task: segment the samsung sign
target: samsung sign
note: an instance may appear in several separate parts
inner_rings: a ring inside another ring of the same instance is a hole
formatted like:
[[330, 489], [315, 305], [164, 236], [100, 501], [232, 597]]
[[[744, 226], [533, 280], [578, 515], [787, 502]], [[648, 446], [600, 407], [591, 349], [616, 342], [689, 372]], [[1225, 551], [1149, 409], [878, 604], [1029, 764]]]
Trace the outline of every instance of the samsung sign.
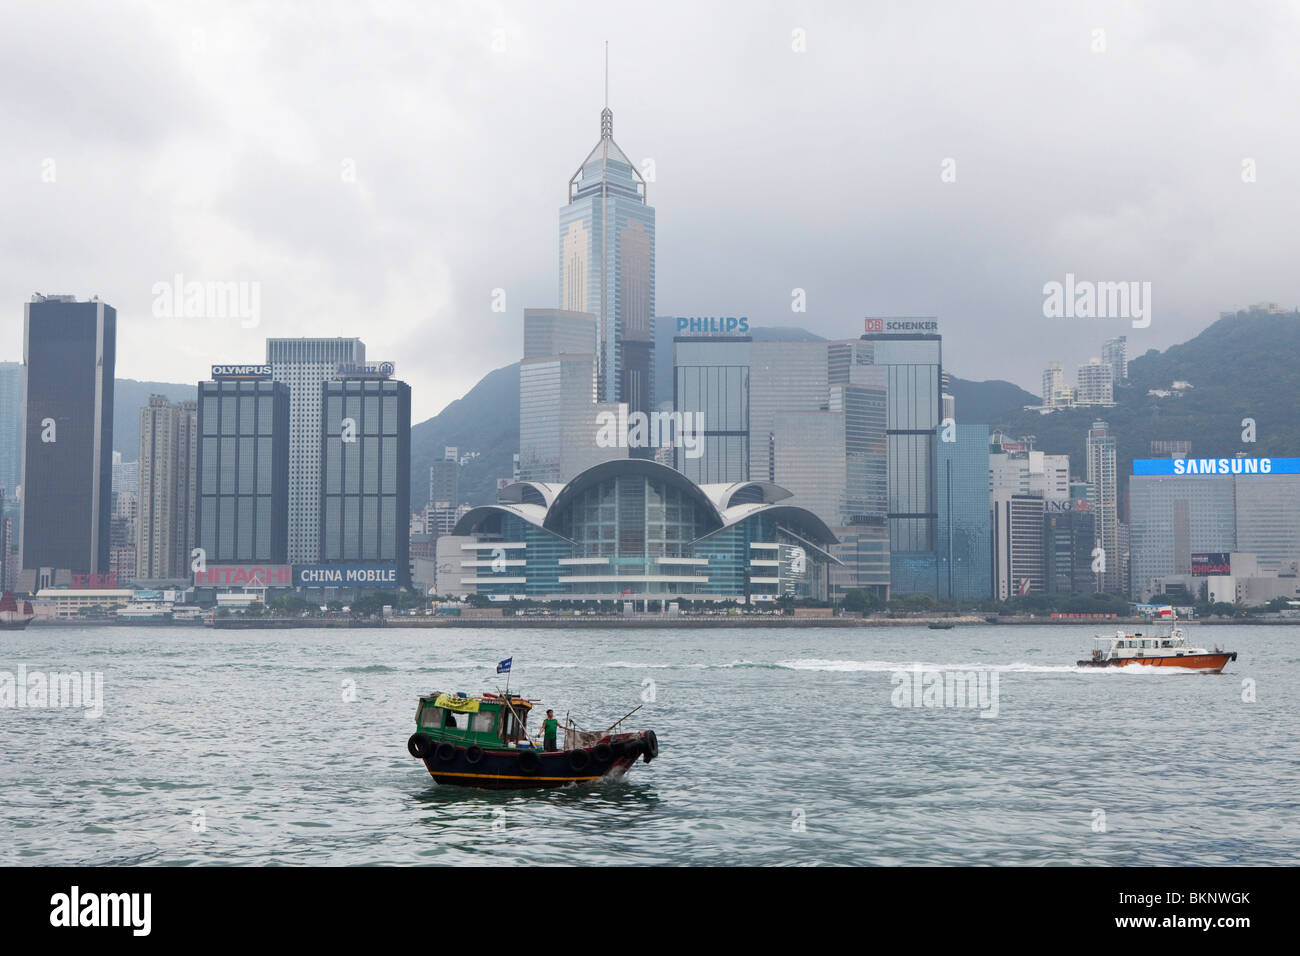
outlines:
[[211, 378], [216, 381], [229, 380], [270, 380], [272, 376], [272, 367], [269, 363], [260, 365], [211, 365]]
[[745, 334], [749, 332], [748, 318], [731, 316], [723, 317], [684, 317], [678, 316], [676, 320], [678, 334], [693, 335]]
[[295, 566], [295, 583], [300, 587], [396, 588], [398, 584], [396, 563], [391, 562], [312, 564]]
[[1257, 476], [1275, 474], [1300, 474], [1300, 458], [1188, 458], [1184, 459], [1134, 459], [1132, 475], [1137, 476], [1214, 476], [1218, 475], [1247, 476]]

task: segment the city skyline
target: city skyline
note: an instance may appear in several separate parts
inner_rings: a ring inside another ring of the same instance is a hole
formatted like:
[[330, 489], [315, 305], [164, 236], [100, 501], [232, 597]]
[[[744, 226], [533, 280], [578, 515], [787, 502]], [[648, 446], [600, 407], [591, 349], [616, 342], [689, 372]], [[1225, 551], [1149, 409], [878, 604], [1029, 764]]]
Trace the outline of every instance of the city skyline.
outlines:
[[[461, 396], [488, 371], [512, 363], [525, 308], [555, 305], [556, 212], [577, 151], [587, 148], [601, 103], [603, 41], [610, 40], [610, 106], [620, 117], [620, 140], [657, 197], [656, 312], [748, 314], [756, 325], [797, 325], [831, 339], [866, 314], [931, 314], [943, 321], [953, 373], [969, 379], [1005, 378], [1031, 391], [1052, 357], [1094, 355], [1099, 341], [1128, 334], [1130, 357], [1189, 338], [1225, 311], [1264, 298], [1289, 304], [1300, 298], [1281, 237], [1298, 207], [1281, 174], [1295, 148], [1272, 100], [1295, 14], [1259, 4], [1249, 16], [1172, 6], [1134, 17], [1117, 4], [1079, 13], [1021, 15], [1014, 23], [955, 5], [936, 18], [904, 10], [854, 12], [846, 23], [770, 10], [738, 28], [716, 10], [672, 8], [655, 19], [573, 18], [561, 33], [539, 11], [475, 11], [435, 30], [438, 14], [400, 10], [372, 36], [326, 29], [348, 21], [344, 7], [322, 12], [319, 53], [285, 70], [274, 54], [297, 21], [255, 22], [237, 10], [217, 19], [160, 6], [84, 14], [84, 25], [57, 11], [22, 11], [11, 34], [60, 35], [39, 57], [74, 82], [87, 79], [87, 37], [114, 22], [114, 56], [149, 66], [106, 71], [71, 101], [56, 87], [6, 102], [18, 146], [2, 165], [4, 212], [27, 225], [27, 241], [0, 265], [0, 300], [22, 303], [33, 291], [100, 296], [119, 310], [123, 378], [198, 381], [213, 353], [254, 359], [264, 338], [348, 335], [363, 316], [374, 355], [401, 355], [420, 422]], [[1142, 330], [1121, 319], [1044, 319], [1042, 285], [1070, 275], [1092, 280], [1152, 282], [1154, 321]], [[236, 316], [196, 316], [160, 300], [178, 275], [186, 283], [258, 282], [256, 327]], [[0, 317], [0, 361], [20, 357], [17, 306]], [[664, 48], [693, 65], [689, 83], [647, 69]], [[381, 73], [365, 73], [373, 42], [411, 52]], [[2, 69], [23, 75], [35, 54], [16, 45]], [[1021, 363], [1009, 363], [993, 327], [1020, 341]], [[474, 79], [438, 98], [442, 70]], [[393, 121], [413, 97], [428, 95], [416, 120]], [[1113, 97], [1132, 84], [1148, 90], [1142, 103]], [[805, 290], [808, 312], [791, 312], [792, 289]]]

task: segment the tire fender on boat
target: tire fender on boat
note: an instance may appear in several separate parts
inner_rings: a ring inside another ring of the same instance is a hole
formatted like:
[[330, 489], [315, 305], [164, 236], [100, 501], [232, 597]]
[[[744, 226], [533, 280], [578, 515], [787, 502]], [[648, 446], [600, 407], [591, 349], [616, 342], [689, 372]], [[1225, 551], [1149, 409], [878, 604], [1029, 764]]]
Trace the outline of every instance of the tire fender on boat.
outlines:
[[607, 743], [596, 744], [592, 751], [593, 758], [599, 763], [606, 763], [613, 755], [613, 748]]
[[644, 762], [648, 764], [651, 760], [658, 756], [659, 750], [656, 733], [652, 730], [648, 730], [641, 736], [645, 744], [645, 749], [643, 758]]
[[590, 761], [590, 756], [585, 749], [576, 749], [571, 752], [569, 756], [569, 765], [572, 770], [576, 771], [580, 771], [586, 768]]
[[483, 749], [477, 745], [471, 745], [465, 752], [466, 762], [472, 765], [477, 764], [481, 761], [484, 753]]
[[451, 744], [447, 742], [440, 743], [436, 750], [436, 756], [438, 760], [445, 763], [454, 760], [456, 753], [456, 748]]
[[540, 766], [540, 759], [536, 753], [530, 750], [526, 750], [520, 753], [519, 762], [519, 769], [525, 773], [536, 773]]
[[431, 748], [431, 740], [420, 732], [412, 735], [408, 742], [408, 751], [414, 757], [422, 759], [428, 754]]

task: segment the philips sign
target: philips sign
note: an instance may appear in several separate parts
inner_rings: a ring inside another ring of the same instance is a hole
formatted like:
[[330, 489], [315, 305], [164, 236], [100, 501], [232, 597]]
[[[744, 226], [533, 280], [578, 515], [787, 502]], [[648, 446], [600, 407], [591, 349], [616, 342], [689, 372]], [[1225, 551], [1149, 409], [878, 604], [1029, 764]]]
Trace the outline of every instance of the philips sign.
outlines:
[[688, 335], [708, 335], [747, 334], [749, 330], [748, 318], [731, 316], [723, 317], [684, 317], [678, 316], [676, 320], [678, 333]]
[[1157, 476], [1266, 476], [1272, 474], [1300, 474], [1300, 458], [1188, 458], [1184, 459], [1140, 459], [1133, 462], [1133, 472], [1134, 477]]
[[316, 564], [296, 566], [295, 571], [296, 584], [300, 587], [396, 588], [398, 584], [396, 564], [391, 562], [369, 563]]
[[213, 381], [234, 380], [270, 380], [272, 376], [272, 367], [269, 363], [259, 365], [211, 365], [211, 377]]

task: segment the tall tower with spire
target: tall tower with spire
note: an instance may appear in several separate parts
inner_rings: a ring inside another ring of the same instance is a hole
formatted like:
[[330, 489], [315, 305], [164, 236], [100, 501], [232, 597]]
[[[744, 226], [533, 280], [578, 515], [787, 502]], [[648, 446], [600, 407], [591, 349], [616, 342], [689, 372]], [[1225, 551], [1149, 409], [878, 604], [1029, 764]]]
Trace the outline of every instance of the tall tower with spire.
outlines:
[[626, 402], [630, 411], [649, 411], [653, 347], [655, 211], [647, 202], [645, 179], [613, 139], [613, 115], [608, 103], [608, 52], [606, 48], [605, 105], [601, 112], [600, 138], [568, 183], [568, 202], [559, 213], [560, 309], [591, 313], [596, 317], [597, 400]]

